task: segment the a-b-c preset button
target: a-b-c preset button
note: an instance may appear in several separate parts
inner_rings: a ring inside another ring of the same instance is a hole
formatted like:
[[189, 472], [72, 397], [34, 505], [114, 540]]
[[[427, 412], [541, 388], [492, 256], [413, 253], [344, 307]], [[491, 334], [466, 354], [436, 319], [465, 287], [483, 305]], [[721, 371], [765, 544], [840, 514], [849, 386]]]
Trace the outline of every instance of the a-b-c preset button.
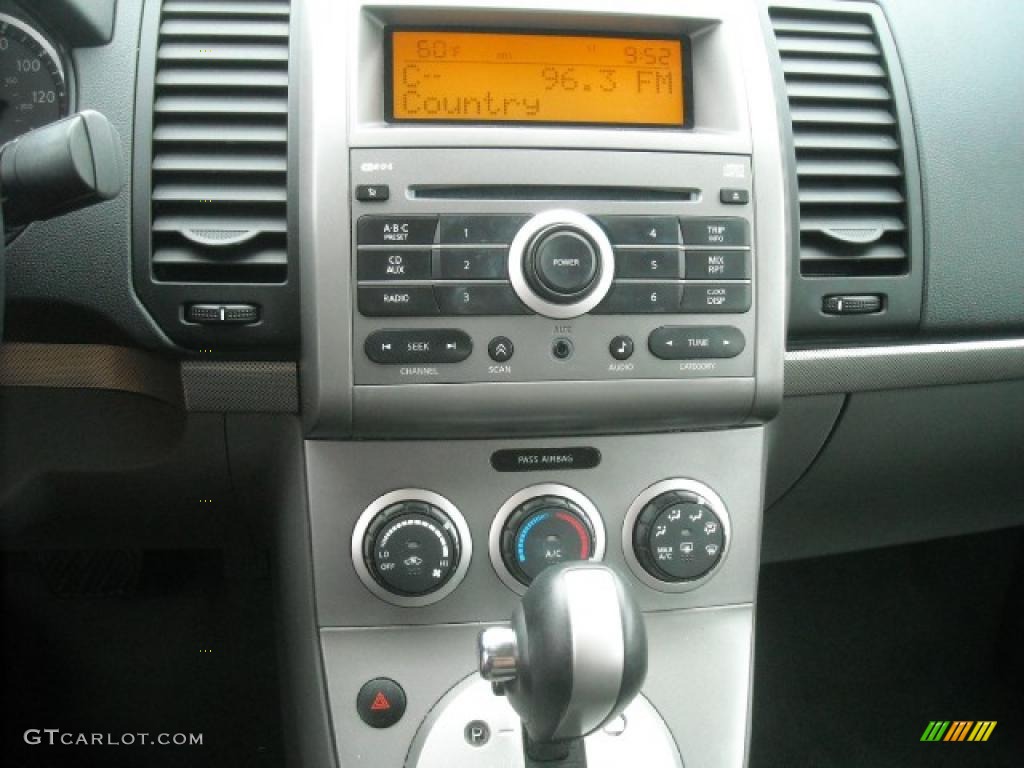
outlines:
[[384, 364], [408, 364], [455, 363], [463, 361], [472, 353], [472, 340], [465, 332], [455, 329], [420, 329], [418, 330], [384, 330], [371, 333], [365, 341], [364, 350], [368, 358], [377, 363]]
[[430, 245], [434, 243], [438, 224], [438, 216], [362, 216], [357, 222], [357, 245]]

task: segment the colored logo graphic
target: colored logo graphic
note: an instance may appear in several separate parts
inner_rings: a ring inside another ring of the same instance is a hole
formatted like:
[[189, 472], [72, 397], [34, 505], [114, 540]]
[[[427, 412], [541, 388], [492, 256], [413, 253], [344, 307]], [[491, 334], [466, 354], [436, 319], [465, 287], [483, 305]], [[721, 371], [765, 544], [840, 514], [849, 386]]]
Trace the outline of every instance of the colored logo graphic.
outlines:
[[979, 742], [988, 741], [998, 721], [930, 721], [919, 740], [923, 742], [936, 742], [940, 741], [951, 742]]

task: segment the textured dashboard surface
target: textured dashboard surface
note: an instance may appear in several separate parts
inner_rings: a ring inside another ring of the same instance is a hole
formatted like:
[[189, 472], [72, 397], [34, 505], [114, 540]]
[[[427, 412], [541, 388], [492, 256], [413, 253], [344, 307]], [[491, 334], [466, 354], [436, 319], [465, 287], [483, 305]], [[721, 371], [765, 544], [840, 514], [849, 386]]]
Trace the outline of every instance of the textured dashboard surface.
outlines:
[[962, 333], [984, 328], [1005, 331], [1024, 329], [1024, 201], [1020, 191], [1024, 165], [1024, 81], [1020, 76], [1020, 43], [1024, 27], [1024, 4], [1016, 0], [946, 0], [938, 13], [934, 0], [881, 0], [897, 43], [905, 71], [918, 138], [925, 207], [927, 273], [922, 326], [925, 332]]

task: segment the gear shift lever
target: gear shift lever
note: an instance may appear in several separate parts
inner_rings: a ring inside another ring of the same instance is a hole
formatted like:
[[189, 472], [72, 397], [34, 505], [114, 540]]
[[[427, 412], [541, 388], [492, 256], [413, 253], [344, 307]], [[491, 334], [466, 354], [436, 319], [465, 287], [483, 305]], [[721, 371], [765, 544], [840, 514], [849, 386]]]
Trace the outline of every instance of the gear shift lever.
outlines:
[[642, 615], [623, 581], [608, 567], [597, 563], [572, 562], [544, 570], [530, 585], [508, 627], [492, 627], [481, 632], [478, 641], [480, 675], [491, 682], [495, 693], [505, 695], [523, 722], [527, 752], [536, 761], [564, 759], [570, 752], [573, 742], [597, 730], [618, 715], [638, 694], [647, 672], [647, 642]]

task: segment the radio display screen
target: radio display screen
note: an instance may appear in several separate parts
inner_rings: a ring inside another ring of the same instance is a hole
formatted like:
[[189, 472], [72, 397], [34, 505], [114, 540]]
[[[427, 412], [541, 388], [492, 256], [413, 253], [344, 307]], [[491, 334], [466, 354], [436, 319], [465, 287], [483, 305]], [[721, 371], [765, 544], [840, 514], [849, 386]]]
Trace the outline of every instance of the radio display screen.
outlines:
[[685, 38], [634, 38], [579, 35], [402, 29], [389, 29], [386, 36], [389, 92], [387, 100], [388, 119], [393, 122], [461, 123], [534, 123], [642, 127], [687, 128], [693, 124], [688, 42]]

